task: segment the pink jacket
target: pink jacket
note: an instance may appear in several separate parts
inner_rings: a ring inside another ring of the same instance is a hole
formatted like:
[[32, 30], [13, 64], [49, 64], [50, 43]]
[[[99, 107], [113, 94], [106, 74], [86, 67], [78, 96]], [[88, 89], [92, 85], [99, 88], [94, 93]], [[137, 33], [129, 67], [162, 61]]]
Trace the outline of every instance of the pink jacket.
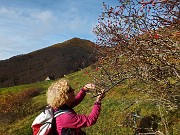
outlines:
[[81, 128], [90, 126], [96, 123], [97, 120], [100, 113], [101, 108], [101, 104], [99, 103], [95, 103], [91, 112], [88, 116], [80, 114], [76, 114], [76, 113], [72, 108], [79, 104], [82, 101], [86, 94], [82, 88], [79, 93], [76, 96], [72, 106], [70, 107], [71, 109], [70, 111], [60, 115], [56, 117], [56, 122], [57, 130], [59, 134], [60, 135], [61, 135], [63, 127], [64, 128], [73, 128], [75, 133], [75, 135], [79, 135], [80, 131], [81, 133]]

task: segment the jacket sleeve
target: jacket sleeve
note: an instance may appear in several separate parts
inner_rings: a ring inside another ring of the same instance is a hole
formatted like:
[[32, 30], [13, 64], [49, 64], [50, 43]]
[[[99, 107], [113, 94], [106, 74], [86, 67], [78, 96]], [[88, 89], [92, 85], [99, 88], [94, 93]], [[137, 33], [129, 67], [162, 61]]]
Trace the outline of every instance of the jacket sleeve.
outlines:
[[[70, 113], [64, 114], [63, 119], [61, 116], [61, 123], [63, 123], [63, 126], [66, 128], [77, 128], [75, 129], [80, 128], [87, 127], [95, 124], [97, 120], [100, 113], [101, 108], [101, 104], [99, 103], [95, 103], [91, 112], [88, 116], [84, 115], [79, 115], [74, 113]], [[58, 121], [58, 118], [57, 119]]]
[[78, 105], [84, 98], [86, 94], [86, 93], [83, 88], [82, 88], [76, 96], [74, 101], [71, 105], [70, 107], [72, 108]]

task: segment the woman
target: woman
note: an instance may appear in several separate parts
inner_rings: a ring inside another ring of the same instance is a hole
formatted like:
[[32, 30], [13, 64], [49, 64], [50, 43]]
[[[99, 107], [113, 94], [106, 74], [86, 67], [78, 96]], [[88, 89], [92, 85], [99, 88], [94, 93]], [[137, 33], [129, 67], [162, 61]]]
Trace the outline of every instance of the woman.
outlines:
[[55, 112], [60, 111], [66, 111], [66, 113], [64, 113], [56, 117], [56, 126], [58, 134], [61, 135], [66, 134], [81, 135], [85, 134], [81, 129], [81, 128], [86, 127], [88, 127], [96, 123], [97, 120], [100, 113], [101, 105], [101, 101], [104, 96], [104, 92], [99, 96], [97, 98], [95, 102], [91, 112], [88, 116], [79, 114], [75, 114], [77, 113], [73, 110], [73, 106], [74, 107], [80, 103], [83, 99], [88, 91], [95, 88], [95, 85], [93, 84], [86, 84], [75, 97], [74, 93], [74, 89], [72, 89], [68, 81], [69, 80], [63, 79], [60, 80], [52, 84], [49, 88], [47, 92], [47, 102], [49, 105], [53, 107]]

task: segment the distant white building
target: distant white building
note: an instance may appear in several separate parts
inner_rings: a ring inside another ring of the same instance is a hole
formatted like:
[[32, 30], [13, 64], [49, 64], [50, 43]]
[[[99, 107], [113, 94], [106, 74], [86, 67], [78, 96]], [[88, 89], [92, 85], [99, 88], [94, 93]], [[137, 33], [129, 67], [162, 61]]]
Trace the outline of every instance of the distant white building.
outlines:
[[50, 81], [51, 80], [50, 77], [46, 77], [45, 81]]

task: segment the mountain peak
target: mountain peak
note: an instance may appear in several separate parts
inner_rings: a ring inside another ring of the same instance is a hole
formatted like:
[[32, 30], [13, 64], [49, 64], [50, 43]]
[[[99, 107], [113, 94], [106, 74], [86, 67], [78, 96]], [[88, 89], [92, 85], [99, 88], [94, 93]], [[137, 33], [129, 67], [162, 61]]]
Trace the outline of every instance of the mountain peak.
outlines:
[[94, 43], [88, 40], [86, 40], [78, 38], [73, 38], [64, 42], [53, 45], [24, 55], [15, 56], [7, 60], [1, 61], [0, 62], [0, 73], [4, 73], [0, 75], [0, 87], [6, 87], [30, 83], [34, 83], [39, 81], [43, 81], [46, 77], [51, 76], [56, 79], [62, 77], [66, 74], [77, 71], [78, 70], [84, 68], [88, 66], [96, 61], [95, 56], [90, 54], [94, 53]]

